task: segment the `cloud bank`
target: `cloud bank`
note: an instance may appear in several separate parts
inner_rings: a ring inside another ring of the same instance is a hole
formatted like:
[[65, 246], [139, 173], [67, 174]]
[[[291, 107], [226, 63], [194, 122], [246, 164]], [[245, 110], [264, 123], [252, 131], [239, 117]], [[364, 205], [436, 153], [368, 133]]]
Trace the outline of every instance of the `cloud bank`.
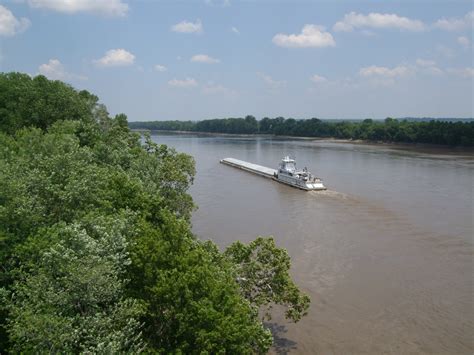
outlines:
[[198, 85], [197, 81], [193, 78], [188, 78], [190, 77], [181, 80], [179, 79], [173, 79], [169, 81], [168, 82], [169, 85], [174, 87], [183, 88], [192, 88], [198, 86]]
[[203, 32], [203, 28], [201, 20], [198, 19], [195, 23], [191, 22], [183, 21], [179, 23], [172, 26], [171, 30], [178, 33], [193, 33], [198, 34]]
[[328, 32], [326, 32], [324, 27], [316, 25], [310, 24], [306, 24], [303, 28], [300, 34], [284, 34], [280, 33], [274, 36], [272, 42], [278, 46], [290, 48], [298, 48], [321, 47], [335, 46], [335, 41], [332, 35]]
[[204, 63], [209, 64], [215, 64], [220, 62], [220, 60], [209, 56], [205, 54], [200, 54], [192, 56], [191, 61], [192, 62]]
[[29, 27], [30, 27], [31, 23], [27, 18], [23, 18], [17, 19], [9, 9], [1, 5], [0, 6], [0, 36], [10, 37], [23, 32]]
[[116, 16], [121, 17], [126, 15], [129, 9], [129, 5], [119, 0], [29, 0], [28, 2], [31, 7], [36, 8], [42, 8], [68, 14], [80, 13], [81, 12], [109, 16]]
[[86, 80], [87, 77], [80, 75], [69, 73], [65, 70], [64, 65], [57, 59], [50, 59], [48, 63], [42, 64], [39, 67], [39, 73], [47, 77], [52, 80]]
[[396, 29], [410, 31], [422, 31], [426, 28], [422, 21], [399, 16], [396, 14], [392, 14], [370, 13], [367, 15], [360, 14], [355, 12], [350, 13], [345, 15], [343, 19], [337, 22], [333, 27], [334, 31], [350, 32], [356, 29], [368, 28], [383, 29]]
[[107, 51], [103, 57], [94, 61], [97, 65], [103, 67], [126, 66], [134, 64], [135, 57], [133, 54], [124, 49], [112, 49]]
[[474, 22], [474, 11], [472, 11], [467, 13], [464, 17], [460, 18], [450, 18], [448, 19], [444, 18], [437, 21], [434, 25], [436, 28], [449, 31], [458, 31], [467, 29], [471, 28], [471, 32]]

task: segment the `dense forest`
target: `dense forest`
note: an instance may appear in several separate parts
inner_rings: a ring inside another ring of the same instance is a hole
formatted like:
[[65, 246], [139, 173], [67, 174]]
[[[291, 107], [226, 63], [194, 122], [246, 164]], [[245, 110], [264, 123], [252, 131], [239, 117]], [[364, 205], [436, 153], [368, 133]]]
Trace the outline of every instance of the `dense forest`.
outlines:
[[[272, 335], [262, 321], [271, 317], [270, 308], [275, 305], [285, 308], [287, 318], [296, 322], [306, 315], [310, 299], [298, 289], [289, 276], [290, 259], [286, 251], [276, 246], [273, 239], [260, 237], [248, 244], [235, 242], [222, 252], [213, 242], [199, 240], [191, 233], [190, 216], [195, 207], [188, 190], [195, 174], [193, 158], [130, 131], [124, 113], [111, 117], [97, 97], [86, 91], [78, 91], [63, 82], [17, 73], [1, 73], [0, 82], [0, 353], [230, 353], [265, 353], [272, 344]], [[248, 127], [257, 123], [248, 119]]]
[[235, 118], [215, 119], [199, 121], [167, 121], [129, 122], [131, 129], [139, 129], [220, 133], [237, 134], [267, 134], [285, 136], [333, 138], [372, 141], [434, 144], [456, 146], [474, 146], [474, 121], [449, 121], [433, 120], [429, 121], [423, 120], [400, 120], [388, 118], [382, 121], [367, 119], [360, 121], [339, 121], [322, 120], [315, 118], [298, 120], [291, 118], [286, 119], [282, 117], [272, 118], [266, 117], [258, 121], [251, 115], [244, 118]]

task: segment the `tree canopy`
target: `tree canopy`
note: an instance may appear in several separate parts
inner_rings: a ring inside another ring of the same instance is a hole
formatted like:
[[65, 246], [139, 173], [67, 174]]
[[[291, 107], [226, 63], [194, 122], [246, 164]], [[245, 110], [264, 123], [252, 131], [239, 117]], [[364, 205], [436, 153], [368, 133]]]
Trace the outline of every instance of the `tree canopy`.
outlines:
[[474, 121], [467, 121], [433, 120], [427, 121], [399, 120], [391, 118], [387, 118], [383, 121], [367, 119], [361, 121], [327, 120], [321, 120], [317, 118], [305, 119], [298, 119], [278, 117], [274, 118], [265, 117], [258, 122], [252, 115], [245, 118], [230, 118], [205, 120], [196, 122], [188, 121], [167, 121], [129, 122], [130, 127], [136, 129], [221, 133], [240, 134], [267, 134], [283, 136], [335, 138], [372, 141], [434, 144], [456, 146], [474, 146]]
[[[297, 321], [308, 311], [309, 300], [294, 284], [288, 274], [290, 262], [287, 252], [275, 246], [272, 239], [260, 238], [247, 246], [237, 242], [222, 253], [214, 243], [200, 241], [191, 231], [190, 218], [195, 207], [188, 190], [196, 173], [193, 158], [130, 131], [124, 113], [112, 118], [96, 96], [86, 91], [78, 91], [63, 82], [16, 73], [0, 73], [0, 353], [120, 353], [124, 352], [189, 353], [265, 353], [272, 344], [272, 336], [259, 317], [260, 308], [278, 304], [287, 308], [288, 318]], [[256, 125], [255, 118], [246, 119], [248, 126]]]

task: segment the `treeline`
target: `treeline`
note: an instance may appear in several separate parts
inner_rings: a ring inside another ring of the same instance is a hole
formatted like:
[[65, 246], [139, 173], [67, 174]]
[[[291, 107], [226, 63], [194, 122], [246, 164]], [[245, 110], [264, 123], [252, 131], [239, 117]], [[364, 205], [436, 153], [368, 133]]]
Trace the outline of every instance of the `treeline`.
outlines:
[[214, 243], [200, 241], [191, 232], [191, 213], [195, 207], [188, 190], [195, 173], [194, 158], [131, 132], [124, 113], [111, 117], [96, 96], [86, 91], [77, 91], [65, 83], [18, 73], [0, 73], [0, 353], [106, 353], [181, 353], [232, 354], [265, 353], [272, 344], [272, 333], [263, 325], [263, 318], [269, 317], [269, 307], [275, 303], [285, 308], [287, 318], [296, 322], [306, 315], [310, 299], [298, 289], [289, 275], [290, 260], [286, 251], [277, 247], [272, 238], [258, 238], [247, 245], [236, 241], [222, 253]]
[[214, 119], [199, 121], [180, 121], [176, 120], [172, 121], [161, 121], [139, 122], [130, 122], [128, 126], [132, 129], [144, 129], [153, 130], [176, 131], [204, 132], [213, 133], [242, 134], [254, 134], [259, 133], [259, 124], [255, 117], [249, 115], [244, 118], [236, 118]]
[[440, 145], [461, 146], [474, 146], [474, 121], [442, 121], [438, 120], [424, 121], [400, 120], [389, 118], [382, 121], [367, 119], [360, 121], [338, 121], [322, 120], [315, 118], [298, 120], [291, 118], [286, 119], [282, 117], [272, 118], [265, 117], [258, 122], [252, 115], [244, 118], [232, 118], [205, 120], [196, 122], [190, 121], [164, 121], [142, 122], [129, 122], [130, 128], [141, 129], [175, 131], [208, 132], [215, 133], [246, 134], [268, 134], [301, 137], [337, 138], [344, 139], [391, 142], [436, 144]]

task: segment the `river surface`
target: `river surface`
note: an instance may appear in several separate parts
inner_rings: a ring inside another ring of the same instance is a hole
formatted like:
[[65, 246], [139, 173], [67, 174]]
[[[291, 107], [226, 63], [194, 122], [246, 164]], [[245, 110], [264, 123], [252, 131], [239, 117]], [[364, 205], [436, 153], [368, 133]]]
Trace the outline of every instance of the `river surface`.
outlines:
[[[278, 312], [269, 324], [273, 330], [276, 341], [272, 353], [342, 354], [406, 354], [410, 353], [469, 354], [474, 353], [473, 265], [473, 202], [474, 154], [439, 150], [392, 147], [322, 141], [249, 137], [174, 135], [153, 135], [154, 141], [174, 147], [179, 151], [191, 154], [196, 159], [197, 175], [190, 192], [199, 208], [193, 215], [193, 231], [202, 239], [211, 239], [223, 248], [236, 240], [247, 242], [259, 235], [273, 235], [279, 246], [286, 248], [292, 259], [292, 274], [296, 282], [313, 299], [309, 314], [296, 324], [285, 321]], [[221, 158], [231, 157], [275, 168], [283, 156], [289, 154], [296, 157], [297, 163], [322, 178], [329, 191], [306, 192], [218, 163]]]

